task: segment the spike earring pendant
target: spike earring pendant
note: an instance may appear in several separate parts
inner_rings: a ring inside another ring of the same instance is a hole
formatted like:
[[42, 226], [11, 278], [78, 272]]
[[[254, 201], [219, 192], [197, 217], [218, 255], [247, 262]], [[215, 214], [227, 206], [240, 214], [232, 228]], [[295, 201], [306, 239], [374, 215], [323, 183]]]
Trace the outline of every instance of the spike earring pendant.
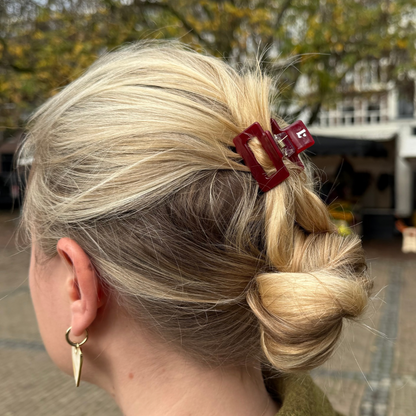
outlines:
[[86, 329], [86, 336], [83, 341], [79, 343], [75, 343], [69, 339], [69, 335], [72, 328], [73, 327], [69, 327], [67, 331], [65, 336], [68, 343], [72, 348], [72, 360], [73, 368], [75, 383], [76, 387], [78, 387], [80, 383], [81, 375], [83, 360], [83, 356], [82, 351], [80, 347], [88, 340], [88, 332]]

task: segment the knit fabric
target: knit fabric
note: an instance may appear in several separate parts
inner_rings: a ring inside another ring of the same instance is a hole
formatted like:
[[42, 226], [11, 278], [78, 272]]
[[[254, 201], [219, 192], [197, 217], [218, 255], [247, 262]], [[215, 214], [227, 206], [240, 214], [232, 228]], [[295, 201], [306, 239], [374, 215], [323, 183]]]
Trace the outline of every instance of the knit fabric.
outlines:
[[282, 406], [276, 416], [344, 416], [335, 411], [326, 396], [312, 380], [309, 375], [296, 376], [288, 375], [273, 380], [269, 380], [268, 384], [272, 394], [279, 398]]

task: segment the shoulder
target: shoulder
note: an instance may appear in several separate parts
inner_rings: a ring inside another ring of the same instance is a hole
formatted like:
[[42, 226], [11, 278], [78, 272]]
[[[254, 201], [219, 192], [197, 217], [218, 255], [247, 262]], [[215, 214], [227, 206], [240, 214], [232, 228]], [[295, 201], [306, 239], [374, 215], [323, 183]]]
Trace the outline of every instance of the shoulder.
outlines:
[[279, 398], [281, 406], [280, 410], [276, 416], [344, 416], [334, 410], [328, 399], [320, 388], [316, 385], [308, 374], [302, 375], [284, 375], [268, 380], [267, 385], [271, 394]]

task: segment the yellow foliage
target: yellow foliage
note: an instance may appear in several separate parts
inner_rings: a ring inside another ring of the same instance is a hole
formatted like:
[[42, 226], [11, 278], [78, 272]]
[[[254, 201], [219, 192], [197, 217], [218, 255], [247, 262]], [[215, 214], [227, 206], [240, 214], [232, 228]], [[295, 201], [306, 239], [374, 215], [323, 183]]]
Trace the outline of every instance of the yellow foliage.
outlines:
[[73, 51], [75, 55], [78, 55], [83, 49], [83, 44], [79, 43], [76, 43], [74, 46]]
[[[403, 15], [414, 9], [416, 0], [409, 0], [405, 3], [390, 1], [387, 6], [367, 7], [366, 2], [354, 0], [328, 0], [324, 2], [300, 0], [285, 1], [275, 0], [262, 1], [256, 0], [225, 1], [203, 0], [160, 0], [153, 2], [124, 2], [112, 0], [113, 8], [108, 7], [110, 2], [99, 0], [87, 11], [68, 8], [60, 12], [55, 0], [50, 0], [42, 5], [26, 22], [10, 18], [10, 33], [0, 43], [0, 105], [11, 100], [17, 107], [16, 113], [8, 123], [15, 123], [22, 108], [33, 107], [45, 100], [56, 90], [75, 78], [105, 50], [110, 50], [125, 42], [148, 38], [177, 38], [192, 45], [194, 49], [237, 61], [251, 58], [269, 46], [274, 55], [265, 54], [263, 64], [272, 72], [280, 76], [281, 65], [275, 65], [279, 58], [283, 60], [301, 54], [295, 71], [286, 70], [282, 76], [284, 85], [282, 92], [286, 101], [298, 100], [299, 104], [311, 108], [322, 102], [330, 103], [336, 97], [339, 81], [339, 67], [349, 67], [367, 57], [384, 55], [396, 49], [406, 50], [406, 59], [413, 64], [415, 57], [416, 30], [412, 24], [405, 31], [399, 26]], [[299, 73], [306, 74], [314, 85], [313, 93], [301, 96], [295, 91]], [[8, 53], [4, 53], [6, 44]]]
[[42, 39], [46, 36], [45, 35], [42, 31], [36, 30], [38, 31], [35, 31], [33, 35], [32, 34], [33, 38], [33, 39], [38, 40]]
[[405, 39], [398, 39], [397, 42], [397, 46], [401, 49], [406, 49], [408, 45], [408, 41]]

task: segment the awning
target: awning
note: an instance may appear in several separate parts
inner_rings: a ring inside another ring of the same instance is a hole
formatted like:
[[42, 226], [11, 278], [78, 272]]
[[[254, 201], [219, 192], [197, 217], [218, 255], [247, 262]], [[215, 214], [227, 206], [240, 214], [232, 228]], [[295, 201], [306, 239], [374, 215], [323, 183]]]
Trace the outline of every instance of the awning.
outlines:
[[346, 156], [365, 157], [384, 158], [388, 157], [388, 151], [381, 141], [350, 139], [343, 138], [322, 136], [313, 135], [315, 143], [309, 150], [308, 153], [311, 156], [322, 156], [339, 155]]
[[322, 127], [318, 126], [309, 126], [308, 129], [313, 136], [333, 137], [339, 139], [364, 140], [377, 141], [375, 142], [389, 141], [399, 133], [400, 127], [398, 124], [390, 123], [384, 123], [382, 124], [365, 124], [361, 125], [339, 126]]

